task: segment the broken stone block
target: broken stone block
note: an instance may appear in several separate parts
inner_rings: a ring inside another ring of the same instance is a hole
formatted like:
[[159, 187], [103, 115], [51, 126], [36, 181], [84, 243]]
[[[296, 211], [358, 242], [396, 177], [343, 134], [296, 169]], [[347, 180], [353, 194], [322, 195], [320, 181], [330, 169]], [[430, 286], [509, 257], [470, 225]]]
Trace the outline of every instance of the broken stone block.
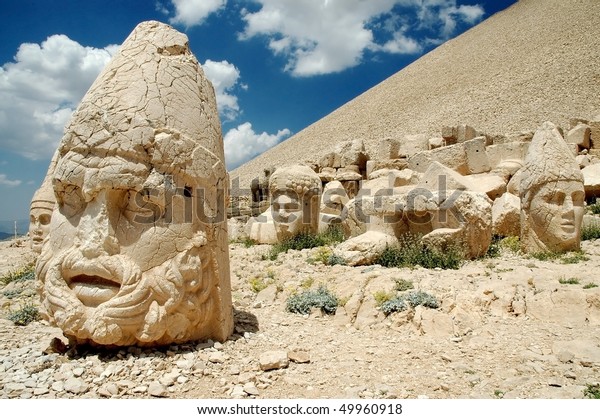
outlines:
[[486, 150], [486, 137], [477, 137], [475, 138], [464, 142], [464, 145], [466, 156], [468, 172], [472, 174], [482, 173], [490, 171], [491, 167], [489, 161]]
[[590, 141], [591, 133], [591, 128], [587, 125], [579, 124], [568, 132], [566, 139], [567, 143], [572, 143], [577, 144], [580, 148], [585, 149], [589, 149], [591, 145]]
[[492, 208], [492, 222], [493, 234], [505, 237], [520, 235], [520, 198], [510, 193], [505, 193], [494, 201]]

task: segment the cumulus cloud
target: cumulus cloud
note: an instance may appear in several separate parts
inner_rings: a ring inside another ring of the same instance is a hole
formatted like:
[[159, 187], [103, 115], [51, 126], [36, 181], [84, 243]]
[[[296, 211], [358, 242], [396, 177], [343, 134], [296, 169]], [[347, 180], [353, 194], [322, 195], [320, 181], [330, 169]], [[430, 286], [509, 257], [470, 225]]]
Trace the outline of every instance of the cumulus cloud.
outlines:
[[[240, 76], [239, 70], [232, 64], [226, 61], [219, 62], [208, 59], [202, 65], [205, 75], [211, 82], [215, 90], [217, 104], [221, 117], [230, 121], [235, 119], [238, 115], [240, 111], [237, 95], [232, 94], [238, 83]], [[239, 85], [243, 90], [248, 88], [244, 85]]]
[[280, 130], [275, 134], [270, 134], [263, 132], [259, 134], [254, 131], [251, 123], [246, 122], [228, 131], [224, 138], [224, 144], [225, 158], [228, 170], [231, 170], [246, 162], [276, 145], [288, 137], [292, 133], [287, 129]]
[[39, 159], [51, 157], [62, 135], [64, 125], [68, 122], [75, 108], [89, 87], [117, 49], [114, 45], [99, 49], [83, 46], [64, 35], [52, 35], [40, 44], [25, 43], [20, 46], [13, 62], [6, 63], [0, 67], [0, 129], [2, 133], [4, 148], [31, 159]]
[[[413, 54], [421, 52], [428, 39], [445, 40], [453, 34], [459, 22], [472, 25], [482, 18], [484, 12], [481, 6], [457, 6], [456, 0], [385, 0], [373, 1], [350, 0], [254, 0], [261, 5], [258, 11], [242, 10], [242, 17], [245, 22], [245, 28], [239, 39], [247, 39], [257, 36], [267, 37], [269, 49], [276, 55], [284, 56], [287, 61], [285, 69], [295, 76], [309, 76], [339, 72], [359, 64], [367, 51], [401, 54]], [[411, 36], [410, 31], [421, 31], [428, 28], [429, 34], [419, 33]], [[394, 21], [403, 23], [400, 27], [389, 23]], [[377, 21], [385, 21], [380, 26], [373, 24]], [[404, 19], [398, 19], [400, 13]]]
[[20, 180], [11, 180], [4, 174], [0, 173], [0, 185], [3, 186], [14, 187], [19, 185], [23, 182]]
[[216, 12], [225, 6], [228, 0], [171, 0], [175, 8], [175, 16], [169, 19], [169, 22], [173, 24], [181, 24], [189, 28], [193, 26], [202, 24], [209, 15]]

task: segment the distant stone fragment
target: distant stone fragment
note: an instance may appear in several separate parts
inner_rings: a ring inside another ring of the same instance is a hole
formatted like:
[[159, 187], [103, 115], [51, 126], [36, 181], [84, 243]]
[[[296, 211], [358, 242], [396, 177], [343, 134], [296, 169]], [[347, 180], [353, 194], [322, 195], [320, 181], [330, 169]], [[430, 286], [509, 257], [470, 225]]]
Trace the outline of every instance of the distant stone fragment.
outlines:
[[289, 360], [287, 352], [282, 350], [278, 350], [276, 351], [269, 351], [265, 352], [260, 355], [259, 363], [261, 370], [266, 371], [276, 369], [287, 368], [289, 364]]

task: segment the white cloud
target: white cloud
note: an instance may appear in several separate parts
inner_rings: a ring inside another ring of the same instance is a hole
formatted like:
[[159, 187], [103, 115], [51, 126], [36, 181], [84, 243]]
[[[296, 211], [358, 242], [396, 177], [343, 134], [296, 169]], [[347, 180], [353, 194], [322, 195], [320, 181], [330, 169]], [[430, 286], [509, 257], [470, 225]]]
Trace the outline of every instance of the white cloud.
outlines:
[[[240, 76], [239, 70], [232, 64], [226, 61], [222, 61], [218, 62], [207, 59], [202, 67], [206, 76], [212, 83], [215, 90], [217, 103], [220, 115], [224, 118], [230, 121], [235, 119], [238, 115], [240, 111], [237, 96], [233, 95], [232, 92], [238, 83]], [[247, 87], [243, 84], [239, 86], [246, 91]]]
[[175, 16], [169, 19], [170, 24], [182, 24], [188, 28], [193, 26], [202, 24], [209, 15], [226, 6], [227, 0], [171, 0], [175, 8]]
[[5, 174], [0, 173], [0, 186], [3, 186], [14, 187], [19, 185], [23, 182], [20, 180], [9, 180]]
[[[456, 0], [381, 0], [375, 1], [353, 0], [254, 0], [262, 7], [257, 11], [242, 10], [242, 17], [246, 25], [239, 39], [247, 39], [257, 36], [265, 36], [273, 54], [285, 57], [287, 61], [285, 69], [295, 76], [309, 76], [339, 72], [356, 65], [362, 61], [364, 52], [368, 50], [400, 54], [412, 54], [421, 52], [428, 38], [446, 39], [452, 35], [459, 21], [472, 25], [482, 18], [484, 11], [480, 6], [457, 6]], [[420, 34], [421, 43], [408, 33], [406, 24], [397, 29], [394, 25], [379, 25], [378, 30], [387, 34], [385, 41], [376, 38], [372, 24], [376, 19], [383, 19], [393, 23], [401, 12], [405, 21], [411, 22], [411, 29], [427, 29], [431, 32], [425, 36]]]
[[20, 46], [13, 62], [6, 63], [0, 67], [0, 128], [4, 148], [31, 159], [49, 158], [53, 153], [62, 135], [64, 125], [68, 122], [75, 108], [89, 87], [106, 64], [117, 47], [109, 46], [103, 49], [85, 47], [63, 35], [53, 35], [40, 44], [25, 43]]
[[280, 130], [275, 134], [269, 134], [265, 132], [258, 134], [254, 132], [251, 123], [246, 122], [228, 131], [224, 138], [224, 148], [226, 161], [228, 170], [231, 170], [248, 161], [256, 156], [278, 144], [291, 134], [290, 130], [286, 129]]

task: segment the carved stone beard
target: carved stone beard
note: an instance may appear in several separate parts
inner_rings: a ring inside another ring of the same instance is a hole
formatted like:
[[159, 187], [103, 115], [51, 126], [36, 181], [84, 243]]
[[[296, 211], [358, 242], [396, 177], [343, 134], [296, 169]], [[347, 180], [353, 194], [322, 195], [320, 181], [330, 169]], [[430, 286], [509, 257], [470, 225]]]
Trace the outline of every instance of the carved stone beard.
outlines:
[[[83, 256], [78, 248], [71, 248], [54, 255], [50, 246], [45, 246], [38, 261], [39, 285], [43, 309], [50, 322], [61, 328], [66, 336], [76, 343], [91, 343], [122, 346], [135, 344], [145, 346], [201, 339], [211, 335], [205, 326], [215, 322], [212, 314], [215, 297], [210, 295], [218, 291], [216, 285], [218, 274], [215, 256], [205, 245], [206, 239], [194, 240], [189, 249], [166, 261], [162, 264], [144, 272], [129, 258], [123, 255], [103, 256], [90, 261]], [[64, 272], [82, 270], [89, 266], [98, 271], [103, 271], [123, 281], [115, 296], [95, 307], [85, 306], [65, 280]]]

